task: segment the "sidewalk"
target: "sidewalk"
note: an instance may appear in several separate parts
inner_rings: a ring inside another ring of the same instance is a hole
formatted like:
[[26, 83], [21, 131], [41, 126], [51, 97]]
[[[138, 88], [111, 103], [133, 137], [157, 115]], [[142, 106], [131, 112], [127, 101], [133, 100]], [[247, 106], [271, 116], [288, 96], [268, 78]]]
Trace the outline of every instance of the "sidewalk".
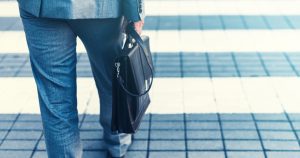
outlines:
[[[151, 97], [151, 105], [143, 122], [127, 155], [128, 158], [300, 158], [300, 152], [300, 48], [299, 42], [300, 34], [300, 0], [242, 0], [146, 0], [147, 12], [146, 25], [143, 33], [150, 36], [154, 64], [156, 72], [153, 88], [150, 93]], [[23, 30], [15, 1], [0, 0], [0, 158], [47, 158], [46, 154], [35, 84], [33, 79]], [[78, 78], [78, 109], [80, 116], [81, 137], [84, 149], [84, 158], [104, 158], [105, 151], [103, 146], [102, 129], [98, 122], [99, 118], [99, 100], [92, 76], [87, 56], [79, 40], [77, 72]]]

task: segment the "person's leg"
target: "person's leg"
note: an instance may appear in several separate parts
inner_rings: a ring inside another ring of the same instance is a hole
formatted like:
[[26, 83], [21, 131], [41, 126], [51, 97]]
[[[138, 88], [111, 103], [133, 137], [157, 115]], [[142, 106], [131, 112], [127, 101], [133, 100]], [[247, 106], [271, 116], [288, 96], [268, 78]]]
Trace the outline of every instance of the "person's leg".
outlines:
[[115, 134], [111, 133], [112, 100], [112, 74], [114, 63], [114, 59], [120, 48], [120, 44], [119, 40], [121, 35], [121, 21], [120, 17], [115, 19], [97, 19], [75, 20], [70, 20], [69, 23], [71, 27], [82, 40], [87, 50], [93, 73], [98, 92], [100, 99], [100, 122], [104, 129], [104, 139], [106, 143], [108, 149], [112, 155], [112, 156], [117, 157], [123, 156], [126, 152], [128, 148], [131, 143], [131, 134]]
[[30, 60], [33, 73], [36, 82], [43, 125], [47, 152], [49, 158], [81, 158], [82, 150], [79, 134], [76, 92], [76, 36], [65, 21], [51, 19], [37, 18], [21, 9], [20, 12], [23, 23], [30, 54]]

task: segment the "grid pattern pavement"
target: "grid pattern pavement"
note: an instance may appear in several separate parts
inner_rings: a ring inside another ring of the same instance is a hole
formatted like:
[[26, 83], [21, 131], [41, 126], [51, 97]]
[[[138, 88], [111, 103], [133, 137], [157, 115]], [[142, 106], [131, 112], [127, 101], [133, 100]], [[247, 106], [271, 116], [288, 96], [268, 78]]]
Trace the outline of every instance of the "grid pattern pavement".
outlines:
[[[128, 152], [128, 157], [135, 158], [143, 158], [148, 157], [155, 158], [159, 157], [174, 158], [193, 157], [191, 158], [203, 157], [216, 158], [227, 157], [231, 158], [240, 157], [247, 157], [256, 158], [271, 157], [271, 158], [284, 157], [295, 158], [300, 156], [299, 136], [300, 114], [162, 114], [150, 114], [145, 116], [139, 131], [135, 136], [134, 141]], [[1, 157], [19, 157], [17, 156], [39, 158], [46, 157], [45, 144], [42, 132], [42, 128], [39, 115], [29, 114], [13, 114], [9, 115], [1, 115], [0, 144], [0, 153]], [[98, 121], [98, 115], [80, 115], [80, 125], [82, 142], [84, 150], [84, 157], [89, 158], [100, 157], [105, 154], [105, 150], [101, 134], [102, 129]]]
[[[300, 48], [298, 43], [300, 32], [300, 0], [246, 0], [240, 1], [228, 0], [146, 0], [147, 14], [144, 31], [151, 39], [155, 69], [155, 81], [151, 93], [151, 105], [127, 155], [130, 158], [274, 158], [300, 158], [300, 100], [298, 94], [300, 94]], [[37, 95], [32, 74], [21, 21], [18, 16], [17, 3], [13, 0], [0, 0], [0, 137], [0, 158], [46, 158], [45, 144], [37, 101]], [[105, 150], [102, 137], [102, 129], [99, 123], [99, 99], [93, 80], [87, 55], [82, 45], [78, 50], [77, 74], [78, 78], [78, 91], [77, 95], [81, 137], [84, 150], [83, 158], [105, 158]]]
[[[279, 77], [286, 76], [286, 77], [293, 76], [299, 76], [300, 72], [300, 53], [191, 53], [185, 52], [183, 53], [154, 53], [153, 58], [155, 70], [155, 77], [252, 77], [275, 76]], [[27, 54], [0, 54], [0, 77], [32, 77], [30, 62]], [[92, 74], [87, 54], [80, 53], [77, 58], [77, 77], [92, 77]]]

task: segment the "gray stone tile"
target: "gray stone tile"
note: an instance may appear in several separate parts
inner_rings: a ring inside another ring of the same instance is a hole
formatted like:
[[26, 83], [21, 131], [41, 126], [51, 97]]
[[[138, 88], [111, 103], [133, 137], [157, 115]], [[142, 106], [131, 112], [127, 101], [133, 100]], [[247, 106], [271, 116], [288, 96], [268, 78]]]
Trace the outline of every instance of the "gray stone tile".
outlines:
[[263, 142], [265, 149], [272, 150], [300, 150], [299, 145], [297, 141], [273, 141], [269, 140], [267, 141], [263, 141]]
[[15, 130], [43, 130], [43, 127], [41, 122], [16, 122], [13, 127], [12, 129]]
[[41, 121], [41, 115], [29, 114], [21, 114], [18, 119], [18, 121]]
[[105, 150], [106, 148], [105, 149], [105, 145], [104, 141], [100, 140], [82, 140], [83, 149], [86, 150]]
[[168, 114], [169, 115], [161, 114], [152, 114], [152, 121], [183, 121], [184, 119], [184, 118], [183, 114], [170, 114], [172, 115]]
[[222, 121], [251, 121], [253, 120], [251, 114], [220, 114], [220, 117]]
[[167, 129], [178, 130], [184, 130], [184, 123], [182, 122], [152, 122], [151, 125], [151, 129], [158, 129], [162, 130], [164, 129], [169, 130]]
[[295, 121], [300, 121], [300, 114], [294, 113], [289, 113], [288, 115], [290, 119], [290, 120]]
[[4, 139], [5, 135], [6, 137], [7, 131], [0, 131], [0, 140], [3, 139]]
[[287, 122], [257, 122], [258, 128], [261, 130], [292, 130], [290, 124]]
[[246, 121], [248, 122], [222, 122], [222, 126], [224, 130], [229, 130], [227, 129], [233, 130], [231, 129], [239, 130], [237, 129], [244, 130], [254, 130], [256, 129], [255, 124], [254, 122], [250, 122]]
[[227, 29], [245, 29], [245, 26], [241, 17], [239, 16], [222, 16], [223, 22], [226, 30]]
[[271, 121], [287, 121], [287, 119], [285, 115], [286, 114], [254, 114], [254, 116], [256, 120]]
[[81, 139], [102, 139], [103, 135], [103, 132], [101, 131], [80, 131], [80, 135]]
[[221, 132], [219, 131], [192, 131], [188, 130], [187, 133], [187, 138], [190, 139], [219, 139], [223, 138], [221, 136]]
[[8, 135], [6, 139], [31, 139], [38, 140], [40, 137], [42, 133], [41, 131], [10, 131], [10, 133]]
[[264, 20], [262, 16], [243, 16], [244, 19], [246, 24], [249, 29], [267, 29], [268, 27]]
[[44, 140], [40, 140], [38, 145], [37, 148], [39, 150], [46, 150], [46, 145]]
[[283, 16], [267, 16], [269, 17], [265, 18], [269, 25], [272, 29], [283, 29], [283, 28], [287, 29], [291, 28], [287, 22], [284, 18]]
[[216, 121], [212, 122], [187, 122], [187, 127], [188, 131], [189, 129], [200, 130], [219, 130], [220, 128], [219, 122], [215, 122]]
[[255, 77], [268, 76], [265, 72], [259, 72], [255, 71], [251, 72], [247, 71], [249, 72], [241, 71], [240, 70], [241, 77]]
[[149, 141], [139, 140], [135, 140], [135, 142], [134, 140], [132, 144], [129, 149], [130, 150], [142, 150], [146, 151], [147, 150], [148, 142]]
[[138, 131], [138, 132], [134, 134], [134, 138], [135, 140], [138, 139], [148, 139], [149, 133], [149, 131], [147, 130], [142, 130]]
[[149, 138], [154, 139], [183, 139], [184, 141], [185, 137], [185, 133], [184, 135], [185, 132], [181, 130], [176, 130], [178, 131], [151, 131], [151, 137]]
[[99, 122], [100, 116], [98, 115], [92, 115], [88, 114], [84, 116], [84, 121], [87, 122]]
[[241, 131], [237, 130], [233, 130], [235, 131], [223, 131], [224, 137], [226, 139], [259, 139], [259, 135], [258, 137], [257, 131], [252, 130], [254, 131], [239, 130]]
[[295, 130], [300, 130], [300, 122], [292, 122], [293, 126]]
[[83, 158], [106, 158], [106, 154], [108, 154], [104, 151], [84, 151], [82, 157]]
[[282, 152], [269, 151], [271, 152], [267, 152], [267, 157], [270, 158], [299, 158], [300, 156], [300, 152], [296, 151], [298, 152], [288, 152], [280, 151]]
[[45, 151], [36, 151], [33, 156], [33, 158], [48, 158], [47, 152]]
[[225, 140], [226, 149], [231, 150], [262, 150], [262, 148], [261, 144], [259, 140]]
[[200, 20], [199, 16], [180, 16], [180, 29], [185, 30], [199, 30], [201, 28], [200, 25]]
[[2, 130], [6, 130], [10, 129], [13, 123], [14, 122], [0, 122], [0, 129]]
[[128, 151], [126, 155], [126, 157], [131, 158], [146, 158], [147, 156], [147, 152], [145, 151]]
[[294, 132], [290, 131], [292, 132], [288, 131], [287, 132], [283, 131], [260, 131], [260, 132], [262, 139], [267, 139], [271, 140], [269, 139], [284, 140], [296, 140], [296, 136], [295, 136]]
[[84, 121], [81, 127], [81, 130], [98, 130], [99, 131], [103, 129], [99, 122], [88, 122]]
[[33, 150], [37, 141], [29, 141], [25, 140], [27, 141], [23, 140], [22, 141], [18, 140], [20, 141], [10, 140], [4, 140], [2, 145], [0, 147], [1, 150], [6, 149], [22, 149]]
[[242, 152], [243, 151], [239, 152], [233, 152], [229, 151], [231, 152], [227, 152], [227, 157], [230, 158], [265, 158], [264, 153], [262, 152], [250, 152], [252, 151]]
[[186, 120], [189, 121], [218, 121], [218, 117], [217, 114], [186, 114]]
[[174, 157], [179, 158], [185, 158], [185, 152], [176, 152], [178, 151], [174, 152], [175, 151], [169, 152], [155, 152], [151, 151], [149, 154], [149, 158], [176, 158]]
[[193, 152], [195, 151], [191, 152], [189, 150], [188, 155], [188, 157], [191, 158], [225, 158], [225, 155], [223, 151], [219, 151], [215, 152], [216, 151], [208, 152], [206, 151], [200, 152], [201, 151], [197, 152]]
[[183, 141], [150, 141], [150, 150], [185, 150], [185, 142]]
[[14, 151], [0, 150], [0, 158], [30, 158], [32, 151]]
[[223, 145], [222, 141], [218, 140], [188, 140], [188, 149], [191, 150], [223, 150]]
[[139, 129], [142, 130], [148, 130], [149, 128], [149, 122], [142, 122], [140, 125]]
[[0, 121], [14, 121], [16, 119], [17, 115], [18, 114], [1, 114], [0, 117]]

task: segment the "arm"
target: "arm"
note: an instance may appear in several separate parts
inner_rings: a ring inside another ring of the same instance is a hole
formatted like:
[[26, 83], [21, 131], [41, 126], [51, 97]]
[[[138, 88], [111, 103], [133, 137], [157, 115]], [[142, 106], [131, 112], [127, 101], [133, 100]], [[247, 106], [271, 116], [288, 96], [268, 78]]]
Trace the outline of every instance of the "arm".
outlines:
[[144, 0], [123, 0], [122, 7], [123, 13], [127, 20], [134, 23], [135, 28], [138, 33], [141, 34], [142, 28], [144, 23], [145, 13]]

